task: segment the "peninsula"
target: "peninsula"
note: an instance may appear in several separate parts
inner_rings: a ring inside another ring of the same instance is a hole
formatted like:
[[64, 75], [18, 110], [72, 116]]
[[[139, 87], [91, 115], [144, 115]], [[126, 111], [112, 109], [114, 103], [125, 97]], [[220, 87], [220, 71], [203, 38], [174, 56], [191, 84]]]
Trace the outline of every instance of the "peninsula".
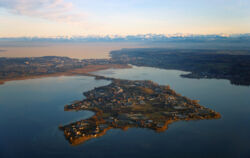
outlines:
[[159, 132], [165, 131], [170, 123], [181, 120], [192, 120], [213, 119], [217, 119], [221, 117], [220, 114], [210, 109], [204, 107], [198, 104], [198, 101], [189, 99], [177, 93], [168, 86], [162, 86], [150, 81], [137, 81], [125, 80], [95, 76], [99, 79], [104, 79], [112, 81], [109, 85], [96, 88], [83, 94], [87, 97], [84, 100], [65, 106], [65, 111], [70, 111], [89, 110], [95, 112], [95, 115], [88, 119], [79, 121], [59, 127], [64, 133], [66, 139], [73, 145], [77, 145], [90, 139], [102, 136], [110, 129], [117, 128], [125, 130], [129, 128], [147, 128]]
[[181, 75], [182, 77], [193, 78], [228, 79], [232, 84], [239, 85], [243, 85], [250, 86], [250, 51], [246, 50], [220, 50], [206, 49], [202, 50], [194, 49], [177, 49], [155, 48], [141, 48], [133, 49], [123, 49], [110, 52], [111, 59], [74, 59], [66, 57], [50, 56], [31, 58], [0, 58], [0, 84], [6, 81], [52, 76], [71, 75], [85, 75], [89, 72], [111, 68], [129, 68], [128, 64], [139, 66], [153, 67], [165, 69], [173, 69], [187, 71], [191, 73]]
[[124, 49], [111, 52], [113, 62], [126, 64], [130, 64], [138, 66], [154, 67], [158, 68], [167, 69], [172, 69], [186, 71], [191, 72], [180, 76], [188, 78], [195, 78], [200, 79], [204, 78], [215, 79], [225, 79], [229, 80], [232, 84], [250, 86], [250, 50], [237, 50], [203, 49], [178, 49], [156, 48], [139, 48], [137, 49]]
[[7, 81], [31, 79], [45, 77], [64, 76], [85, 75], [89, 75], [90, 72], [96, 71], [113, 68], [131, 68], [126, 64], [120, 64], [114, 63], [110, 60], [104, 59], [84, 59], [82, 60], [65, 57], [51, 56], [44, 56], [46, 57], [24, 58], [0, 58], [0, 85]]
[[[141, 65], [137, 64], [145, 61], [140, 57], [133, 58], [117, 52], [117, 56], [112, 55], [112, 59], [85, 59], [83, 60], [52, 56], [31, 58], [0, 58], [0, 84], [12, 80], [19, 80], [43, 77], [58, 76], [67, 76], [82, 75], [95, 77], [96, 79], [111, 80], [110, 84], [106, 86], [100, 87], [85, 93], [86, 99], [83, 100], [70, 105], [65, 105], [65, 111], [76, 110], [89, 110], [95, 112], [95, 115], [88, 119], [78, 121], [68, 125], [60, 126], [60, 129], [64, 131], [65, 138], [73, 145], [76, 145], [84, 142], [89, 139], [104, 135], [107, 130], [114, 128], [126, 129], [131, 128], [147, 128], [158, 132], [165, 131], [170, 123], [181, 120], [191, 120], [214, 119], [220, 118], [220, 114], [210, 109], [204, 107], [198, 104], [199, 101], [191, 100], [178, 94], [168, 86], [162, 86], [150, 81], [136, 81], [116, 79], [92, 74], [90, 72], [112, 68], [130, 68], [129, 64]], [[152, 58], [153, 61], [147, 59], [144, 64], [158, 64], [162, 63], [162, 60], [156, 60], [159, 58]]]

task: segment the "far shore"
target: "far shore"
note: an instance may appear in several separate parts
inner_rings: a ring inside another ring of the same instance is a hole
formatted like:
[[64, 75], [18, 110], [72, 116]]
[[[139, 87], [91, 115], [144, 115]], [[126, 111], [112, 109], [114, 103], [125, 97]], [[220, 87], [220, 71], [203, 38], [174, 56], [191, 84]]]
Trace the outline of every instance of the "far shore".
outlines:
[[50, 74], [38, 75], [24, 76], [15, 78], [3, 79], [1, 80], [0, 78], [0, 85], [6, 83], [4, 82], [20, 80], [34, 79], [48, 77], [68, 76], [75, 76], [79, 75], [88, 76], [94, 76], [88, 73], [92, 72], [109, 69], [113, 68], [114, 69], [122, 69], [131, 68], [133, 67], [129, 65], [115, 64], [107, 64], [105, 65], [89, 65], [85, 67], [76, 69], [73, 69], [65, 72], [61, 72]]

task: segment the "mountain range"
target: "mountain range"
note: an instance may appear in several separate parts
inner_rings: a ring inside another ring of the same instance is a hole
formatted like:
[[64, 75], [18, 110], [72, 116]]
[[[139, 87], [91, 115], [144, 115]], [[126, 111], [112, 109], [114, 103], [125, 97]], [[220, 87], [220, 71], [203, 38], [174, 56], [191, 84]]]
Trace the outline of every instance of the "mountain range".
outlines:
[[168, 35], [160, 34], [150, 34], [130, 35], [124, 36], [116, 35], [96, 36], [97, 35], [81, 36], [73, 36], [69, 37], [67, 36], [45, 37], [4, 37], [0, 38], [0, 41], [45, 41], [66, 42], [148, 42], [146, 41], [153, 42], [165, 42], [163, 41], [170, 42], [179, 42], [177, 41], [184, 42], [196, 42], [217, 41], [221, 41], [242, 42], [249, 42], [250, 40], [250, 33], [244, 34], [211, 34], [207, 35], [189, 34], [183, 34], [179, 33], [177, 34], [166, 34]]

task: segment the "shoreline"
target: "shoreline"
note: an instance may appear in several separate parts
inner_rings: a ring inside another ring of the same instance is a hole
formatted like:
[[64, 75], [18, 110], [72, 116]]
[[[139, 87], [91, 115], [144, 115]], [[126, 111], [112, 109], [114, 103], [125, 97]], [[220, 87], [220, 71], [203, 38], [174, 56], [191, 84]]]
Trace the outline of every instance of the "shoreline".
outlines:
[[97, 76], [89, 73], [94, 72], [109, 69], [123, 69], [132, 68], [132, 66], [123, 64], [107, 64], [105, 65], [89, 65], [85, 67], [81, 68], [74, 69], [64, 72], [59, 72], [51, 74], [33, 75], [29, 76], [25, 76], [13, 78], [5, 79], [0, 79], [0, 85], [2, 85], [7, 82], [11, 81], [15, 81], [31, 79], [35, 79], [49, 77], [69, 76], [78, 76], [76, 75], [91, 76], [95, 77]]
[[86, 98], [80, 101], [64, 106], [64, 111], [75, 111], [88, 110], [95, 113], [92, 117], [74, 122], [63, 126], [59, 126], [59, 129], [63, 131], [66, 139], [71, 145], [75, 146], [93, 138], [101, 137], [106, 134], [106, 131], [113, 129], [119, 129], [126, 130], [130, 128], [143, 128], [152, 130], [156, 132], [162, 132], [168, 129], [168, 125], [174, 122], [180, 121], [199, 120], [204, 120], [217, 119], [221, 118], [221, 115], [213, 110], [200, 105], [197, 100], [192, 100], [175, 92], [170, 86], [162, 86], [152, 81], [145, 80], [141, 81], [135, 80], [132, 81], [112, 78], [108, 78], [101, 76], [95, 76], [104, 79], [112, 80], [112, 82], [108, 85], [95, 88], [94, 89], [83, 93]]

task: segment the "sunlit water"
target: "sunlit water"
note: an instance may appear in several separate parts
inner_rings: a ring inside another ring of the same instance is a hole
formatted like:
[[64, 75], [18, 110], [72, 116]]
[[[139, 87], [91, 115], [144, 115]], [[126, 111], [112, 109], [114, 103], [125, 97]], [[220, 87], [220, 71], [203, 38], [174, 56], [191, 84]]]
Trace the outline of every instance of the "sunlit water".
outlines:
[[189, 157], [196, 158], [205, 157], [209, 158], [236, 157], [250, 158], [250, 124], [250, 87], [232, 85], [226, 80], [204, 79], [201, 80], [181, 78], [179, 75], [186, 72], [142, 67], [135, 67], [131, 69], [115, 70], [111, 69], [102, 71], [97, 73], [102, 75], [124, 79], [143, 80], [152, 80], [160, 84], [164, 85], [168, 84], [179, 93], [192, 99], [200, 100], [201, 104], [222, 114], [222, 119], [216, 120], [188, 121], [177, 122], [170, 125], [167, 131], [159, 133], [146, 129], [133, 128], [126, 131], [115, 129], [108, 131], [106, 135], [95, 139], [92, 139], [78, 146], [72, 146], [64, 139], [63, 132], [58, 129], [59, 124], [66, 124], [73, 121], [90, 117], [93, 113], [88, 111], [82, 112], [63, 112], [64, 105], [76, 100], [80, 100], [84, 98], [82, 92], [92, 89], [99, 86], [108, 84], [110, 81], [96, 80], [90, 77], [79, 76], [75, 77], [57, 77], [8, 82], [0, 86], [0, 158], [15, 157], [88, 157], [150, 157]]
[[0, 41], [0, 57], [30, 57], [53, 56], [64, 56], [72, 58], [85, 59], [108, 59], [110, 56], [109, 52], [113, 50], [118, 50], [124, 48], [134, 48], [141, 47], [139, 48], [149, 47], [141, 43], [132, 42], [114, 42], [116, 43], [108, 42], [88, 42], [82, 43], [78, 42], [60, 42], [56, 43], [42, 42], [4, 42]]

